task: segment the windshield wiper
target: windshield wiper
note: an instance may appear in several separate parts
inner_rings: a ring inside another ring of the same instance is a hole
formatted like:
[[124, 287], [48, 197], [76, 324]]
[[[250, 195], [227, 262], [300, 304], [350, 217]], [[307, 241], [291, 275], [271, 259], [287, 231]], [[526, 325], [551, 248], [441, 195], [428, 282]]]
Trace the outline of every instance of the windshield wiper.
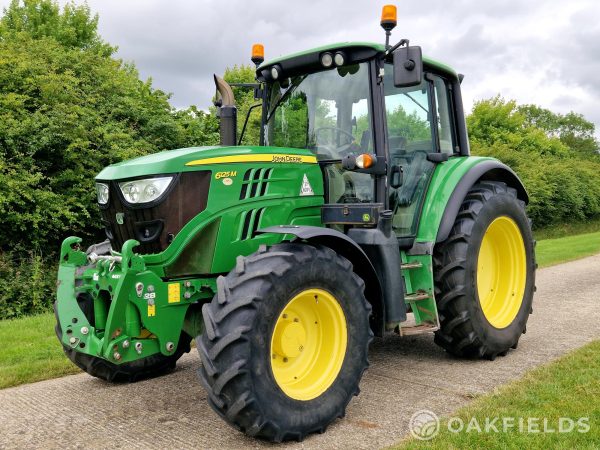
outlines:
[[277, 108], [295, 89], [306, 77], [307, 76], [302, 76], [304, 77], [299, 77], [296, 82], [292, 82], [291, 84], [276, 102], [274, 106], [270, 109], [266, 119], [267, 123], [269, 121], [273, 113]]
[[428, 114], [429, 114], [429, 111], [424, 107], [416, 100], [409, 94], [407, 93], [402, 93], [410, 99], [418, 106], [422, 109]]

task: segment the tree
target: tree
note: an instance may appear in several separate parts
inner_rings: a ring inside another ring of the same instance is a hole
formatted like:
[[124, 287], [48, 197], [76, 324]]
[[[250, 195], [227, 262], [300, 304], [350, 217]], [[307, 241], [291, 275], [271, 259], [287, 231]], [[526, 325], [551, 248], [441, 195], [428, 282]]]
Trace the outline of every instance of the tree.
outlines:
[[64, 47], [93, 50], [105, 56], [111, 56], [117, 49], [109, 45], [102, 40], [97, 32], [98, 16], [92, 15], [88, 5], [78, 6], [71, 2], [66, 4], [62, 12], [58, 4], [51, 0], [12, 0], [8, 8], [4, 8], [4, 14], [0, 22], [0, 38], [6, 39], [21, 33], [35, 39], [52, 38]]
[[80, 235], [87, 238], [100, 238], [101, 225], [95, 203], [94, 177], [106, 165], [148, 153], [193, 145], [218, 143], [216, 121], [194, 107], [178, 112], [169, 105], [169, 95], [152, 87], [151, 80], [141, 81], [135, 66], [111, 58], [112, 48], [97, 35], [97, 17], [92, 17], [87, 6], [68, 5], [61, 11], [57, 4], [48, 0], [27, 0], [22, 3], [14, 0], [0, 21], [0, 211], [3, 232], [0, 236], [0, 251], [42, 249], [47, 253], [53, 253], [66, 233]]
[[524, 115], [526, 125], [538, 128], [542, 130], [550, 137], [556, 137], [572, 151], [584, 156], [591, 157], [600, 157], [599, 151], [600, 145], [595, 136], [595, 125], [591, 122], [587, 121], [581, 114], [570, 112], [565, 115], [554, 113], [548, 110], [535, 105], [523, 105], [518, 107], [518, 112]]
[[[515, 170], [523, 182], [530, 195], [529, 213], [535, 227], [543, 227], [551, 224], [585, 219], [600, 215], [600, 161], [596, 158], [583, 158], [583, 145], [593, 132], [593, 125], [577, 114], [560, 115], [534, 105], [519, 106], [514, 102], [497, 97], [477, 102], [467, 119], [472, 152], [476, 155], [496, 157]], [[574, 139], [569, 146], [569, 137]]]

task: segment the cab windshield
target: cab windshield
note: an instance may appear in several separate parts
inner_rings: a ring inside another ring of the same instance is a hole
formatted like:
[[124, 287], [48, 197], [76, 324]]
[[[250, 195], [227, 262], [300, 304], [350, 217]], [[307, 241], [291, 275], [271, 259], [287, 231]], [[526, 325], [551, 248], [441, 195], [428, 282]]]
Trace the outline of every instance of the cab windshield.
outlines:
[[279, 80], [271, 84], [268, 99], [267, 125], [265, 131], [265, 145], [272, 146], [311, 149], [320, 161], [329, 160], [339, 160], [351, 153], [372, 151], [371, 116], [369, 98], [369, 80], [367, 63], [360, 63], [315, 73]]

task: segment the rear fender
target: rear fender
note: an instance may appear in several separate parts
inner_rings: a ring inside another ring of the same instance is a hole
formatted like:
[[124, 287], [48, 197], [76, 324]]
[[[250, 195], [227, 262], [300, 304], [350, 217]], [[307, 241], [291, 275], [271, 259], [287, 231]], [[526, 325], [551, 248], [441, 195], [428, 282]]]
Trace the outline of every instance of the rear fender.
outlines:
[[457, 216], [461, 205], [472, 186], [480, 181], [501, 181], [517, 190], [517, 197], [526, 203], [530, 200], [523, 184], [514, 171], [504, 164], [496, 160], [486, 160], [474, 166], [466, 173], [453, 190], [445, 209], [440, 224], [436, 238], [436, 242], [442, 242], [447, 239]]
[[488, 180], [503, 181], [509, 186], [516, 189], [518, 198], [526, 203], [529, 199], [523, 184], [515, 173], [507, 166], [498, 160], [490, 157], [456, 156], [443, 163], [438, 164], [429, 184], [419, 223], [415, 245], [427, 243], [431, 244], [444, 241], [448, 236], [456, 218], [461, 205], [470, 188], [479, 181]]

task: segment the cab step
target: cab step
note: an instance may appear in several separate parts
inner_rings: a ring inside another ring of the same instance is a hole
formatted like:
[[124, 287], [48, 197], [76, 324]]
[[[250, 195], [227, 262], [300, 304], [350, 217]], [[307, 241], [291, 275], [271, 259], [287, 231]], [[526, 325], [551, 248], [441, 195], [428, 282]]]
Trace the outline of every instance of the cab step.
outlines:
[[428, 293], [424, 291], [418, 291], [418, 292], [405, 295], [405, 301], [408, 302], [413, 302], [430, 299], [431, 295]]
[[417, 261], [412, 261], [414, 262], [409, 262], [401, 264], [401, 269], [413, 269], [422, 268], [423, 266], [421, 262]]
[[402, 336], [406, 336], [430, 333], [437, 331], [439, 327], [433, 324], [420, 324], [422, 325], [404, 326], [399, 327], [398, 335]]

